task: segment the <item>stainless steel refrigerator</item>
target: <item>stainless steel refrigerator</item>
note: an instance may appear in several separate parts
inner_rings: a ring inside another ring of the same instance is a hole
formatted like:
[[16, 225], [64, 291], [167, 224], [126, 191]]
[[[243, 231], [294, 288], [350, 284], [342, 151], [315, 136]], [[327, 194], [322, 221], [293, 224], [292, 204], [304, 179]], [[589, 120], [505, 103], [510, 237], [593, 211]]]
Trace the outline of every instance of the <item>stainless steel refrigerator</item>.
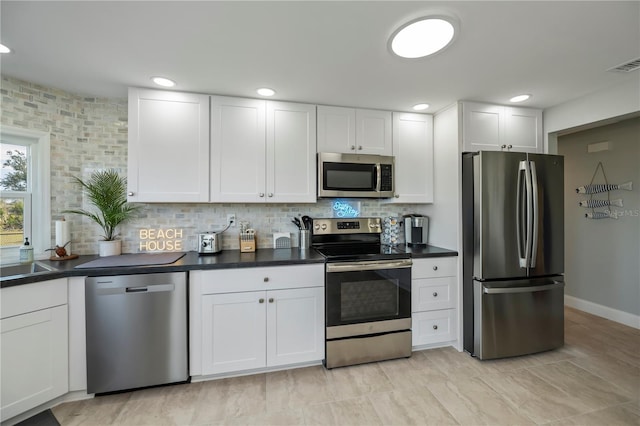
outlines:
[[463, 154], [462, 192], [463, 224], [463, 344], [465, 351], [482, 360], [522, 355], [554, 349], [564, 344], [564, 278], [564, 177], [562, 156], [509, 152], [483, 151]]

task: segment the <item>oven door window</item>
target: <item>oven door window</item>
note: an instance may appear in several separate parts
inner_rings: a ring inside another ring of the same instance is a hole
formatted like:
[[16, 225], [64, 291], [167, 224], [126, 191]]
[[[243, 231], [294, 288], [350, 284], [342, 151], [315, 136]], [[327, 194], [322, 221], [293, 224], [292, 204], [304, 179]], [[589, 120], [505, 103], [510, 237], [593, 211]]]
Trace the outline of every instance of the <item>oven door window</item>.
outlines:
[[327, 326], [334, 326], [376, 321], [397, 319], [410, 317], [411, 296], [410, 291], [410, 268], [384, 270], [349, 272], [337, 272], [327, 273], [326, 286], [326, 304]]

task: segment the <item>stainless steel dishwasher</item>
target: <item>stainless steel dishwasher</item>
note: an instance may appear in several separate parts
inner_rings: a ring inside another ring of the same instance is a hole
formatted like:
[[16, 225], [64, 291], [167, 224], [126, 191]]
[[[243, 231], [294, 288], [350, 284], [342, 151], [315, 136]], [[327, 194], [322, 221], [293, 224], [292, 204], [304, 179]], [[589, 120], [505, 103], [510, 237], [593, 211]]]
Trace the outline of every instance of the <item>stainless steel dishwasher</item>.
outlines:
[[86, 314], [87, 376], [87, 393], [103, 393], [176, 382], [188, 381], [187, 318], [187, 284], [186, 272], [94, 277], [87, 277], [85, 283]]

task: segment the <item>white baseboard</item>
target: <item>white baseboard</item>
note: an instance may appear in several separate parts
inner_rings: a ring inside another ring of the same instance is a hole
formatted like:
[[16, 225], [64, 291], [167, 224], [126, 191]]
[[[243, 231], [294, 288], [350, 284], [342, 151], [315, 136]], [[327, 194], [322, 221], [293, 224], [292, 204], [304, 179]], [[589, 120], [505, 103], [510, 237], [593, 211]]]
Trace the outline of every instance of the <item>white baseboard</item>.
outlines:
[[564, 297], [564, 305], [598, 316], [635, 328], [640, 330], [640, 316], [629, 313], [581, 299], [566, 295]]

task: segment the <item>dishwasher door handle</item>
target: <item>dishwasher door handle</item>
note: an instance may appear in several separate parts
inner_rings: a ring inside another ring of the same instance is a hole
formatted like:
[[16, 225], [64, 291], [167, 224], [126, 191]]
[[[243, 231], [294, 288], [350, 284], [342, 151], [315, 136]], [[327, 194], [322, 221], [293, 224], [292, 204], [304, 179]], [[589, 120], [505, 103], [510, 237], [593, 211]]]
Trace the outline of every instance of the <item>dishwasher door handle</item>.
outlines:
[[126, 287], [126, 293], [137, 293], [146, 292], [150, 293], [155, 292], [163, 292], [174, 291], [176, 285], [172, 284], [155, 284], [157, 285], [144, 286], [130, 287]]

